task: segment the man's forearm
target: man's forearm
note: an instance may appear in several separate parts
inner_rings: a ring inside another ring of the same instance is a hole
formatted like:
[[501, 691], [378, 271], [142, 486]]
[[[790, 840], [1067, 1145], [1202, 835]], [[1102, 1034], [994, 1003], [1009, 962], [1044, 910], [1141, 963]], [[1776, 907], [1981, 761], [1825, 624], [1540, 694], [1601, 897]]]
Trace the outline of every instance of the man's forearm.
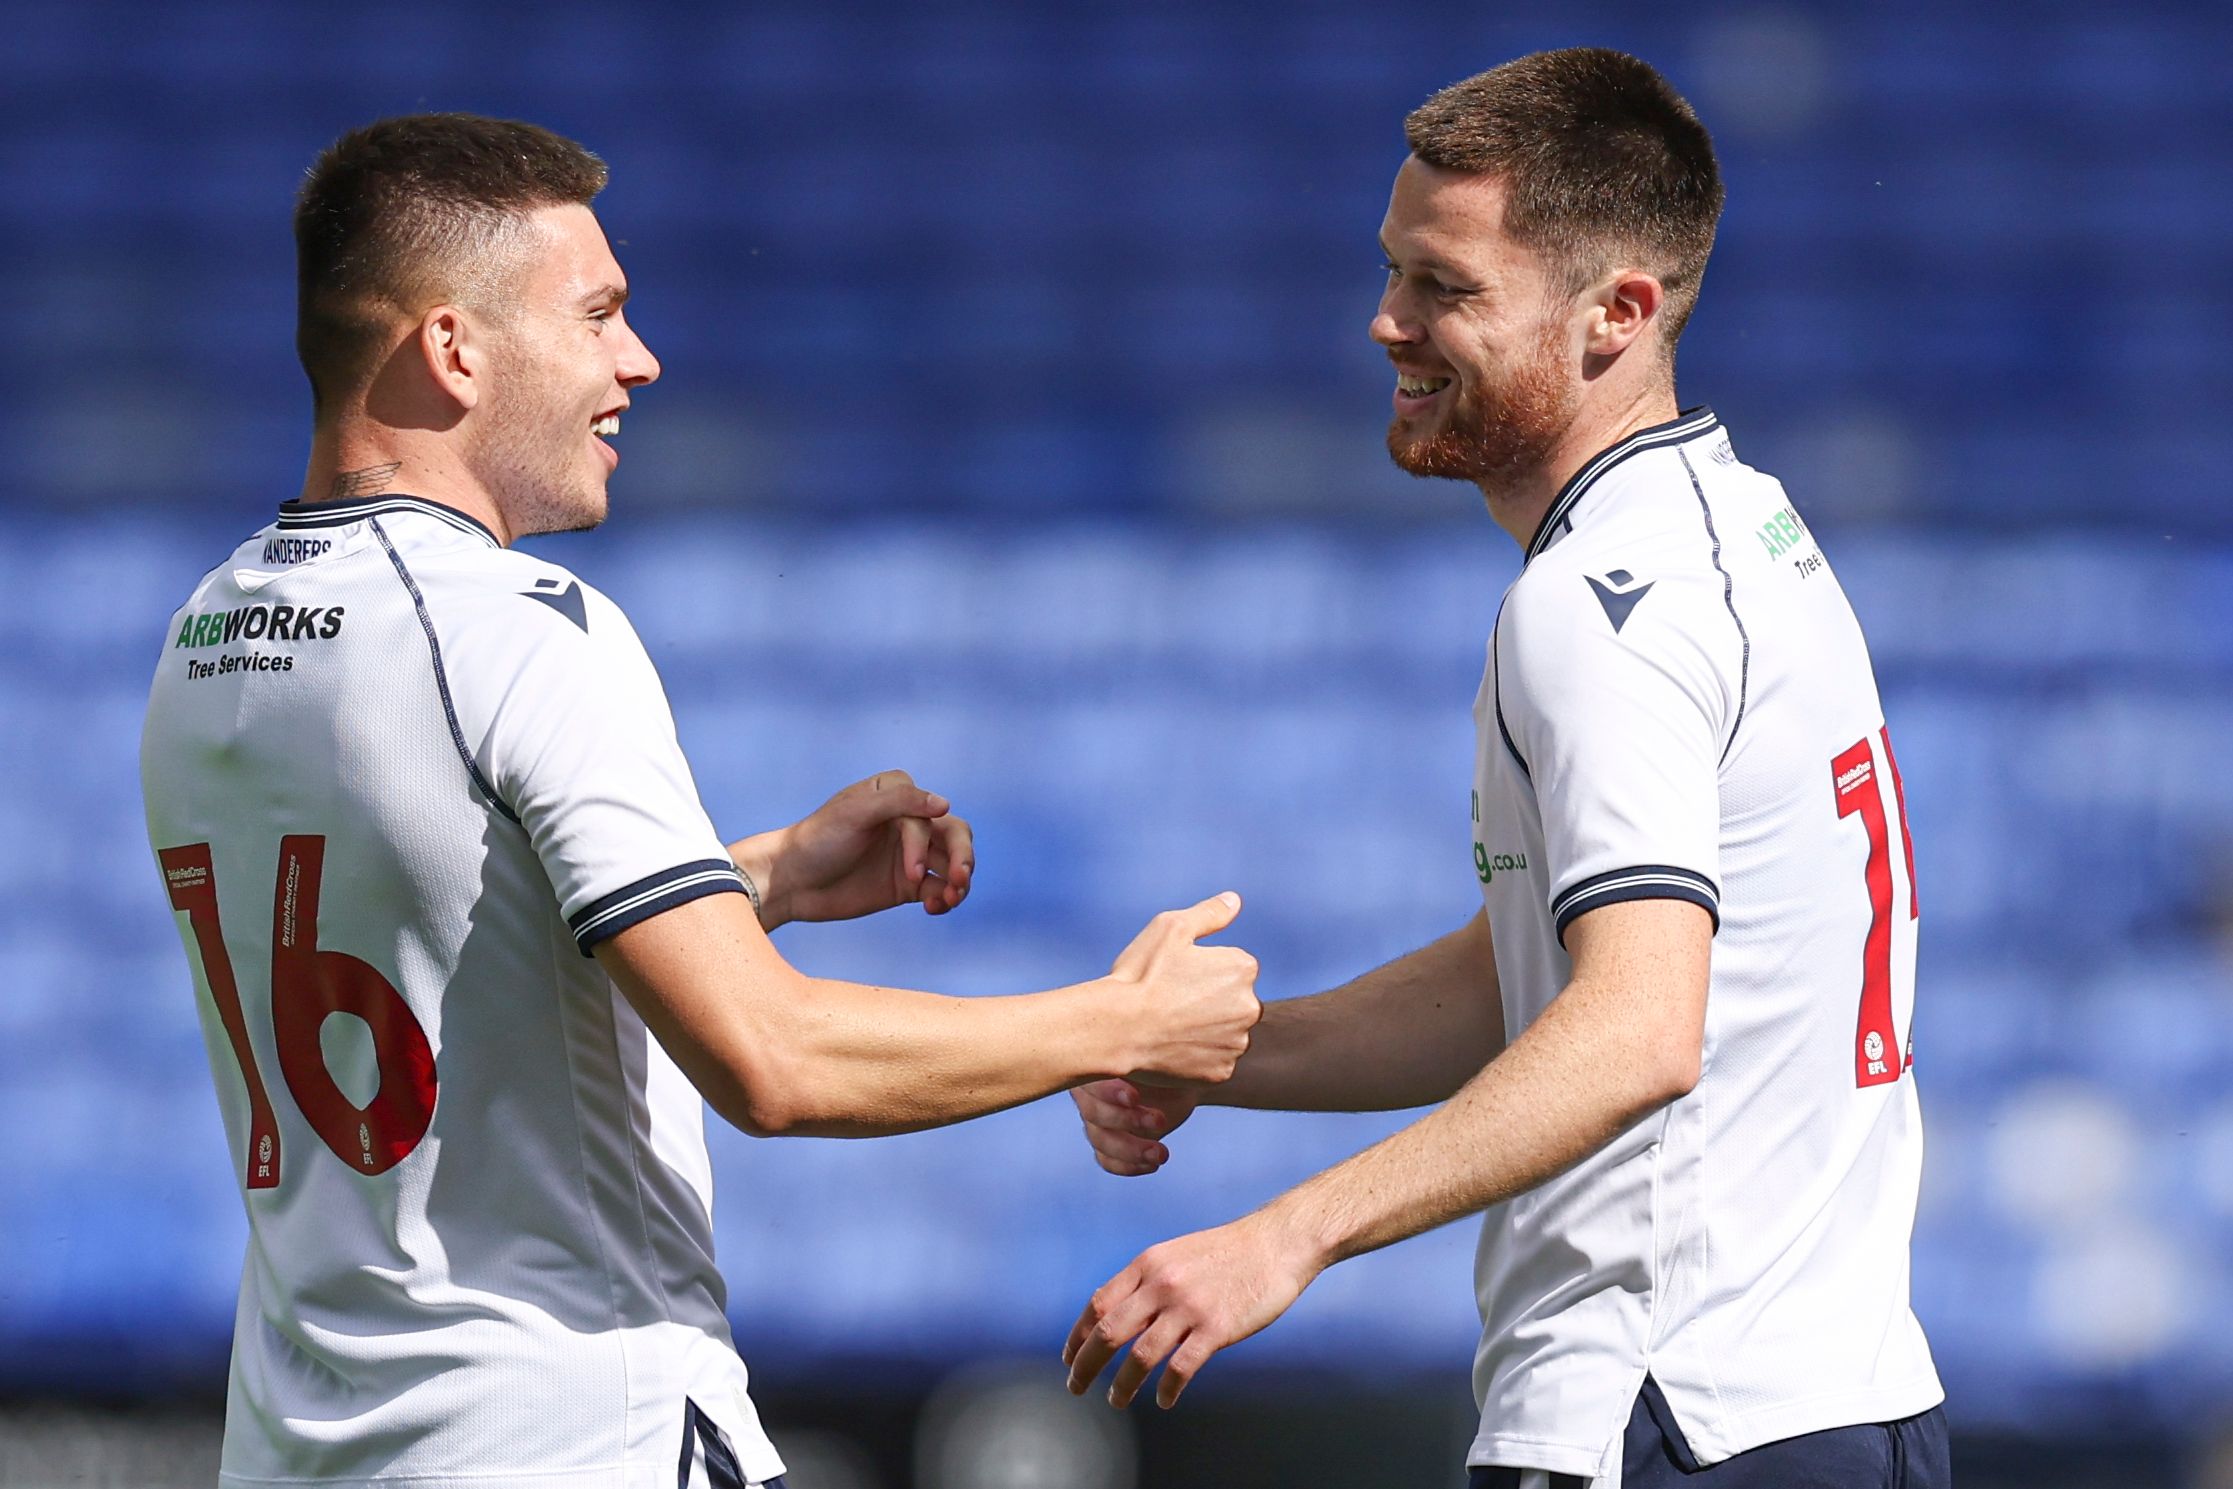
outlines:
[[963, 998], [804, 976], [775, 953], [738, 894], [710, 894], [623, 929], [593, 952], [685, 1074], [725, 1119], [755, 1135], [869, 1136], [913, 1130], [991, 1113], [1101, 1077], [1142, 1070], [1184, 1083], [1228, 1078], [1258, 1017], [1254, 960], [1237, 948], [1195, 944], [1229, 923], [1240, 902], [1229, 894], [1159, 916], [1121, 953], [1110, 976], [1047, 992], [992, 998]]
[[1295, 1111], [1394, 1111], [1444, 1101], [1480, 1071], [1504, 1046], [1503, 1017], [1486, 917], [1478, 915], [1459, 930], [1328, 992], [1269, 1003], [1232, 1080], [1204, 1095], [1207, 1102], [1226, 1106]]
[[[1323, 1266], [1415, 1235], [1525, 1192], [1580, 1162], [1630, 1126], [1687, 1092], [1696, 1081], [1703, 1022], [1708, 931], [1701, 922], [1679, 977], [1645, 976], [1643, 961], [1622, 957], [1590, 981], [1577, 977], [1526, 1031], [1444, 1105], [1373, 1147], [1290, 1190], [1258, 1213]], [[1670, 901], [1594, 912], [1609, 920], [1617, 910], [1631, 923], [1702, 914], [1694, 907]], [[1674, 997], [1663, 992], [1670, 984], [1693, 990]]]
[[1116, 989], [1099, 982], [1016, 996], [966, 998], [808, 978], [798, 1013], [773, 1040], [797, 1078], [769, 1080], [783, 1105], [762, 1128], [794, 1136], [865, 1137], [920, 1130], [997, 1112], [1126, 1068], [1137, 1055]]
[[999, 1111], [1098, 1076], [1122, 1072], [1139, 1056], [1137, 992], [1106, 979], [1045, 992], [994, 998], [955, 997], [809, 977], [786, 965], [742, 920], [742, 896], [709, 896], [625, 931], [596, 952], [672, 1056], [720, 1114], [745, 1131], [765, 1135], [865, 1136], [913, 1130]]

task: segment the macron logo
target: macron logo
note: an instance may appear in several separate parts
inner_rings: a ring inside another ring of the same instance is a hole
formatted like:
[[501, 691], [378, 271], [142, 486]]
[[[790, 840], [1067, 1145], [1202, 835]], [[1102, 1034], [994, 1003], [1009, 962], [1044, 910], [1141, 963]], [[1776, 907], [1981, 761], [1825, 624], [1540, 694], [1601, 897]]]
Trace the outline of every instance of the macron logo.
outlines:
[[586, 633], [588, 629], [586, 617], [586, 606], [578, 583], [545, 578], [537, 580], [530, 591], [522, 592], [524, 597], [540, 601], [567, 618]]
[[1601, 580], [1595, 577], [1585, 576], [1606, 614], [1616, 634], [1622, 629], [1634, 608], [1654, 586], [1654, 582], [1636, 583], [1631, 574], [1622, 568], [1611, 571]]

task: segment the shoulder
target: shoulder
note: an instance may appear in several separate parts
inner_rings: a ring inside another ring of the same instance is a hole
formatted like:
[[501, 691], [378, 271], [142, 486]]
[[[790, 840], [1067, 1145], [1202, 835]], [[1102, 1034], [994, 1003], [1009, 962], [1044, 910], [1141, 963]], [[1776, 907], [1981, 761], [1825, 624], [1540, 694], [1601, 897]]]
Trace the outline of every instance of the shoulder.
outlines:
[[[1652, 452], [1651, 462], [1660, 466], [1651, 485], [1631, 484], [1569, 535], [1533, 559], [1510, 590], [1496, 633], [1501, 706], [1553, 717], [1610, 717], [1648, 700], [1668, 708], [1678, 693], [1718, 724], [1742, 691], [1743, 643], [1728, 609], [1728, 582], [1681, 467], [1671, 452]], [[1668, 485], [1669, 466], [1680, 495]]]
[[616, 602], [560, 564], [514, 550], [462, 544], [435, 552], [407, 554], [408, 569], [446, 626], [510, 638], [522, 645], [555, 644], [571, 649], [603, 649], [609, 642], [640, 650], [634, 630]]
[[[1499, 632], [1522, 649], [1574, 654], [1604, 646], [1624, 651], [1649, 651], [1671, 640], [1728, 626], [1723, 610], [1725, 578], [1717, 566], [1714, 544], [1673, 452], [1655, 452], [1648, 460], [1663, 467], [1648, 488], [1632, 481], [1605, 495], [1606, 504], [1590, 521], [1531, 560], [1508, 594]], [[1681, 491], [1667, 484], [1667, 466]]]
[[1773, 561], [1812, 548], [1815, 542], [1805, 520], [1778, 478], [1744, 463], [1723, 439], [1705, 460], [1695, 460], [1700, 499], [1714, 528], [1721, 567], [1742, 579], [1747, 569], [1755, 568], [1763, 558]]
[[512, 550], [462, 544], [403, 554], [440, 665], [466, 712], [510, 709], [536, 698], [538, 707], [638, 709], [664, 697], [656, 671], [638, 635], [616, 602], [562, 565]]

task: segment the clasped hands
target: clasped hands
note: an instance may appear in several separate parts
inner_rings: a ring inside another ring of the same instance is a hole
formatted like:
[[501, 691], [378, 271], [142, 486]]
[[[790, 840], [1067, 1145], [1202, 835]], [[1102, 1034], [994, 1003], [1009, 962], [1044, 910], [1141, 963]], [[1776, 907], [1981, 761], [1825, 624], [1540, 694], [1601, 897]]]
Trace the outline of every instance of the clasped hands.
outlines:
[[[1212, 1354], [1259, 1331], [1281, 1316], [1331, 1259], [1273, 1207], [1211, 1230], [1183, 1236], [1149, 1249], [1094, 1293], [1063, 1348], [1072, 1393], [1082, 1394], [1121, 1348], [1132, 1343], [1107, 1393], [1112, 1406], [1127, 1407], [1158, 1364], [1167, 1363], [1156, 1397], [1169, 1408]], [[906, 772], [894, 769], [848, 786], [799, 823], [731, 844], [731, 857], [760, 889], [761, 925], [770, 930], [788, 922], [849, 919], [917, 902], [931, 915], [947, 914], [967, 897], [975, 865], [972, 829], [944, 797], [917, 786]], [[1131, 1177], [1153, 1174], [1170, 1158], [1163, 1139], [1187, 1120], [1201, 1100], [1202, 1089], [1119, 1077], [1082, 1086], [1072, 1092], [1098, 1163], [1109, 1173]]]

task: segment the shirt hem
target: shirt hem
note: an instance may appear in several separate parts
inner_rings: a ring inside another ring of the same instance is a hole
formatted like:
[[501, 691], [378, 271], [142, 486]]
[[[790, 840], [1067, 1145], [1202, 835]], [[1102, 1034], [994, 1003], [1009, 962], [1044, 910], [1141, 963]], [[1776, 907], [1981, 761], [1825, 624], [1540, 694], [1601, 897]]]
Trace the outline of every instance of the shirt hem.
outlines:
[[576, 1489], [580, 1486], [623, 1484], [643, 1479], [651, 1470], [641, 1465], [612, 1463], [532, 1474], [498, 1471], [485, 1474], [459, 1473], [326, 1477], [257, 1477], [221, 1471], [219, 1489]]
[[[486, 1474], [383, 1475], [372, 1477], [259, 1477], [221, 1471], [218, 1481], [220, 1489], [581, 1489], [585, 1486], [652, 1485], [664, 1483], [658, 1465], [616, 1463], [526, 1475], [503, 1471]], [[749, 1485], [757, 1487], [782, 1477], [786, 1470], [777, 1455], [749, 1455], [740, 1449], [739, 1454]]]
[[1897, 1385], [1788, 1403], [1726, 1418], [1712, 1425], [1683, 1422], [1679, 1406], [1674, 1408], [1700, 1464], [1709, 1466], [1760, 1446], [1819, 1431], [1900, 1420], [1920, 1414], [1945, 1402], [1943, 1385], [1934, 1374]]
[[1468, 1450], [1466, 1464], [1469, 1469], [1479, 1467], [1498, 1467], [1541, 1470], [1555, 1474], [1594, 1478], [1605, 1459], [1603, 1449], [1591, 1450], [1569, 1443], [1501, 1434], [1476, 1436]]
[[[1810, 1433], [1845, 1427], [1903, 1420], [1942, 1405], [1946, 1393], [1935, 1374], [1890, 1387], [1817, 1397], [1724, 1419], [1716, 1431], [1678, 1418], [1693, 1453], [1704, 1468], [1755, 1448]], [[1466, 1467], [1507, 1467], [1594, 1478], [1604, 1469], [1609, 1443], [1591, 1448], [1571, 1441], [1482, 1432], [1468, 1448]]]

